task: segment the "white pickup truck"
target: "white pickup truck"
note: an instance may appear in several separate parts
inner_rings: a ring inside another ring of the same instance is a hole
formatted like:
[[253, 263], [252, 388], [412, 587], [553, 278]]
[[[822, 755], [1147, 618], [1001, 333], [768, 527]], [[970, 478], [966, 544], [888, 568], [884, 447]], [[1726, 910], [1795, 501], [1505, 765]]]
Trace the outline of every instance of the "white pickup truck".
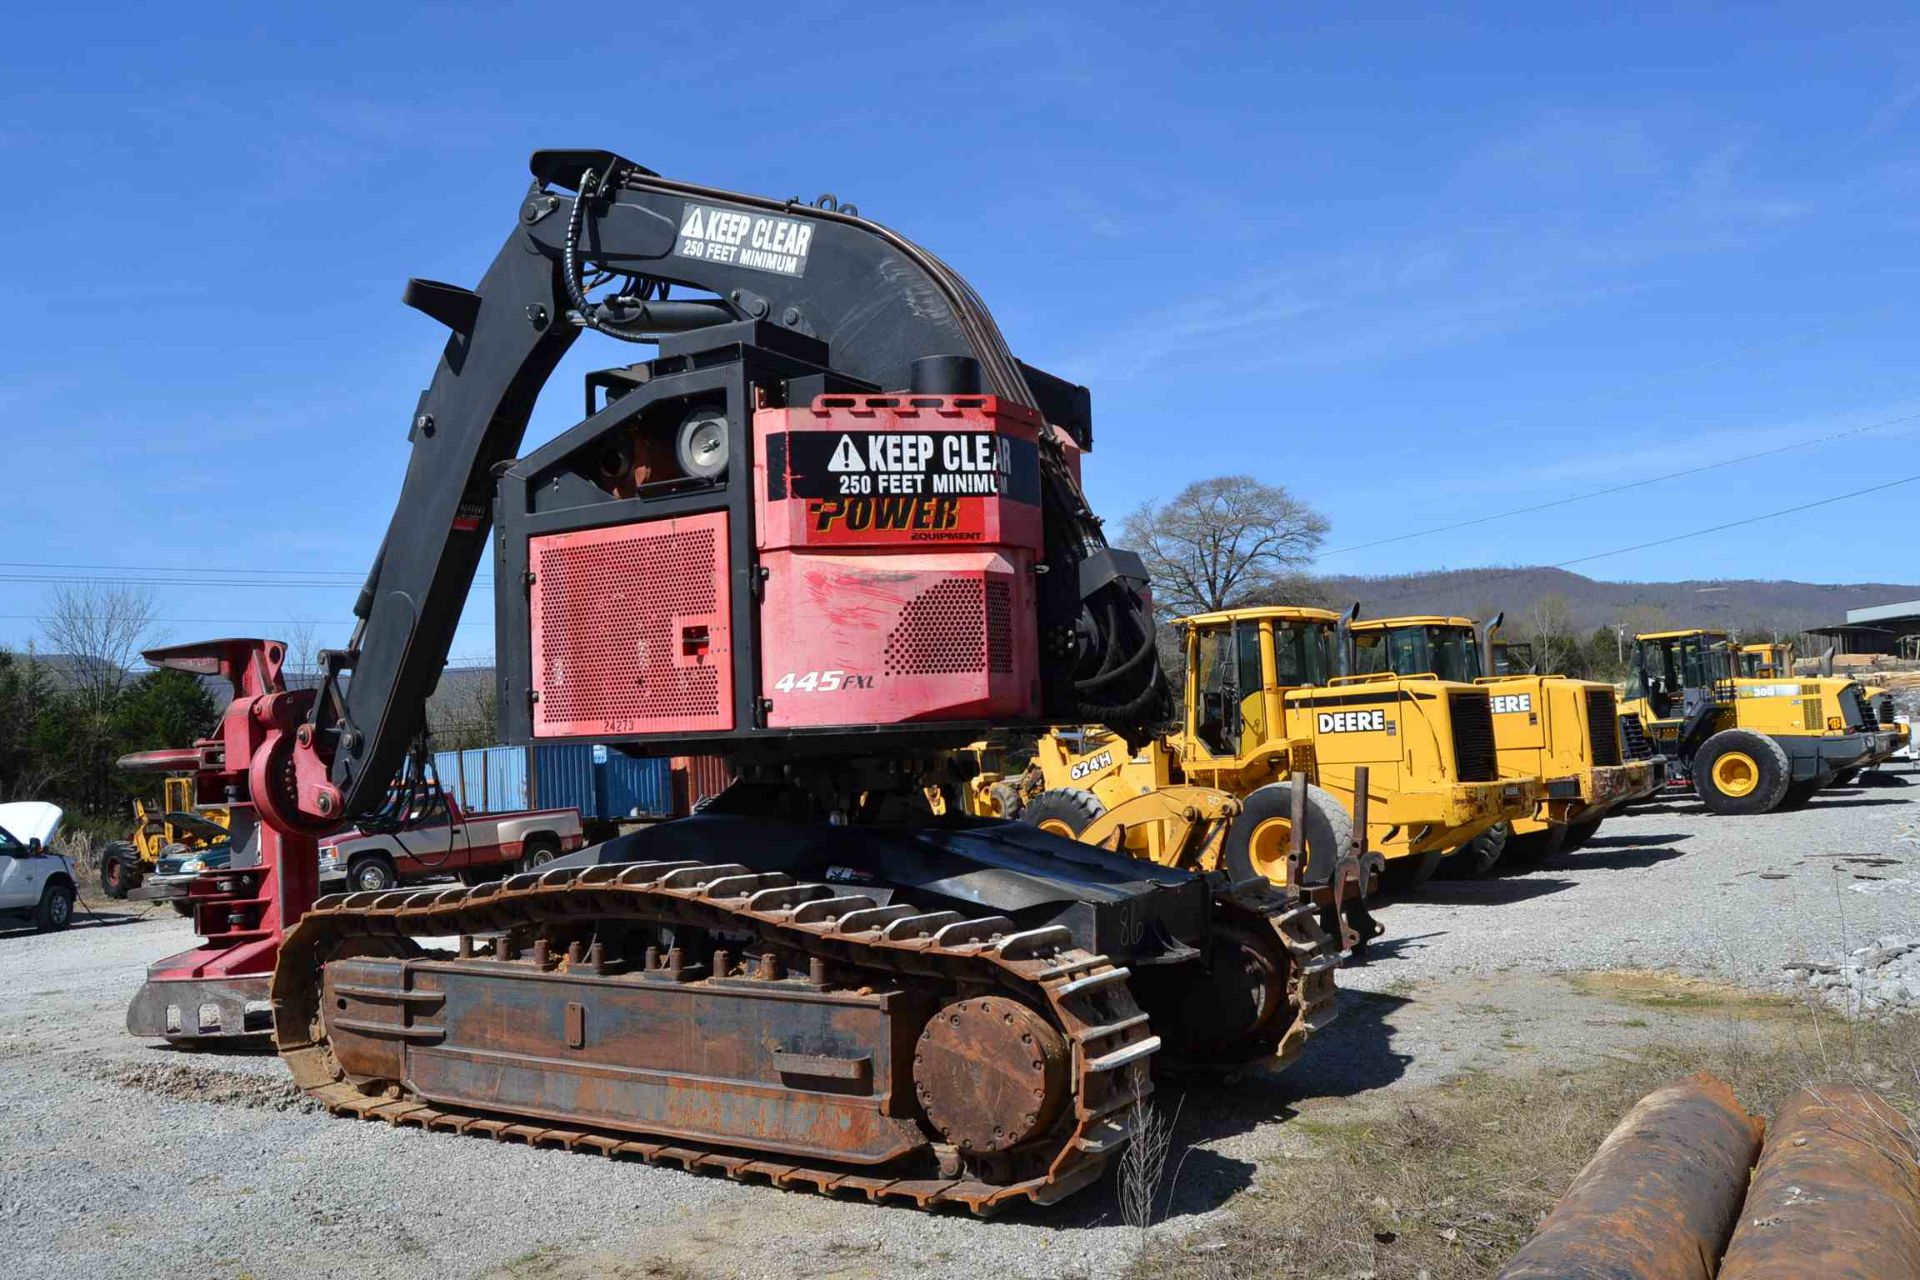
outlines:
[[0, 920], [27, 922], [42, 932], [64, 930], [70, 924], [78, 883], [66, 857], [51, 850], [51, 843], [64, 817], [61, 808], [46, 802], [14, 802], [0, 805]]
[[576, 808], [469, 815], [451, 798], [438, 793], [417, 805], [400, 831], [389, 833], [351, 830], [322, 840], [319, 850], [321, 883], [344, 879], [349, 890], [376, 890], [452, 875], [472, 885], [536, 867], [585, 845], [581, 820]]

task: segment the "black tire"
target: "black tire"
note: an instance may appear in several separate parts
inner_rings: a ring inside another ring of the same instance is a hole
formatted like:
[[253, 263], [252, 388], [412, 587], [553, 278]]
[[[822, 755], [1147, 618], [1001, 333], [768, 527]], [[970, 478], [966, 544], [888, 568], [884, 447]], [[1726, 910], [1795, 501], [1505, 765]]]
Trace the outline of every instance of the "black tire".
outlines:
[[1582, 848], [1597, 832], [1604, 819], [1596, 818], [1579, 823], [1571, 824], [1567, 827], [1559, 852], [1570, 853]]
[[1862, 770], [1858, 768], [1843, 769], [1833, 777], [1832, 786], [1848, 786], [1852, 784], [1860, 777]]
[[72, 885], [65, 883], [49, 883], [43, 890], [39, 904], [35, 908], [33, 923], [36, 930], [41, 933], [62, 931], [68, 928], [71, 922], [75, 895]]
[[1421, 854], [1387, 859], [1381, 876], [1383, 888], [1393, 892], [1403, 892], [1419, 888], [1433, 878], [1447, 856], [1448, 850], [1437, 849]]
[[392, 863], [385, 855], [371, 854], [354, 859], [349, 866], [347, 876], [349, 888], [353, 891], [374, 891], [390, 889], [397, 885], [398, 879]]
[[543, 833], [530, 836], [523, 842], [523, 853], [520, 866], [523, 871], [534, 871], [561, 856], [559, 842], [550, 835]]
[[169, 904], [177, 915], [188, 918], [193, 917], [193, 907], [190, 900], [180, 899], [172, 899]]
[[1469, 841], [1446, 854], [1441, 863], [1440, 872], [1448, 878], [1470, 879], [1483, 877], [1491, 873], [1504, 857], [1511, 832], [1510, 824], [1502, 820]]
[[1511, 865], [1534, 863], [1561, 852], [1569, 829], [1563, 824], [1551, 823], [1540, 831], [1513, 834], [1508, 841], [1504, 860]]
[[1692, 760], [1692, 775], [1696, 792], [1711, 812], [1729, 815], [1745, 815], [1771, 812], [1781, 804], [1791, 782], [1791, 768], [1784, 749], [1770, 737], [1749, 730], [1729, 729], [1712, 735]]
[[1793, 811], [1805, 808], [1814, 795], [1822, 789], [1823, 783], [1818, 778], [1789, 784], [1774, 811], [1779, 812]]
[[989, 791], [999, 809], [999, 816], [1005, 820], [1017, 820], [1021, 817], [1024, 806], [1018, 786], [1012, 781], [1003, 781], [993, 785]]
[[1076, 839], [1095, 821], [1106, 813], [1104, 804], [1092, 793], [1078, 788], [1055, 788], [1044, 791], [1030, 801], [1021, 812], [1018, 821], [1065, 838]]
[[[1234, 880], [1261, 878], [1276, 884], [1285, 884], [1286, 850], [1291, 837], [1293, 800], [1292, 781], [1265, 785], [1242, 798], [1242, 811], [1229, 830], [1223, 846], [1222, 862]], [[1352, 845], [1352, 820], [1342, 803], [1329, 792], [1308, 783], [1305, 800], [1305, 833], [1306, 861], [1302, 880], [1311, 886], [1329, 882], [1337, 859]]]
[[102, 891], [111, 899], [124, 900], [131, 890], [138, 887], [143, 879], [141, 862], [137, 849], [130, 842], [116, 841], [107, 844], [102, 853], [100, 873]]

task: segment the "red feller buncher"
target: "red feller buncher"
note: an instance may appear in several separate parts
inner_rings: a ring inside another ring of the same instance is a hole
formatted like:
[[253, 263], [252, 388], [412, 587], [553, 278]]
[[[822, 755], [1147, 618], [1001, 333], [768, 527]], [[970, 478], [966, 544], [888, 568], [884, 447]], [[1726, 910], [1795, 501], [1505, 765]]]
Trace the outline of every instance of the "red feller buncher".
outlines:
[[[1150, 1065], [1288, 1061], [1330, 1013], [1339, 947], [1301, 896], [1131, 860], [1017, 824], [964, 817], [958, 748], [992, 730], [1097, 722], [1138, 738], [1166, 709], [1139, 558], [1107, 546], [1078, 482], [1092, 434], [1088, 392], [1016, 359], [967, 282], [930, 254], [844, 205], [771, 200], [671, 181], [606, 151], [540, 151], [508, 241], [475, 289], [415, 279], [404, 300], [452, 331], [410, 422], [411, 462], [346, 650], [327, 654], [318, 691], [285, 689], [280, 644], [234, 639], [152, 652], [154, 664], [231, 678], [235, 695], [216, 736], [162, 761], [195, 769], [199, 802], [233, 807], [236, 868], [204, 876], [191, 891], [202, 946], [154, 965], [127, 1018], [133, 1033], [202, 1044], [270, 1030], [299, 1084], [334, 1112], [612, 1154], [923, 1206], [1052, 1202], [1095, 1179], [1124, 1142], [1126, 1112], [1150, 1091]], [[724, 754], [739, 780], [697, 816], [622, 837], [501, 883], [315, 897], [315, 839], [349, 821], [373, 830], [399, 821], [431, 785], [423, 712], [482, 556], [495, 578], [500, 704], [510, 741], [591, 740], [638, 752]], [[584, 420], [524, 456], [521, 437], [540, 387], [582, 330], [658, 347], [653, 358], [587, 375]]]

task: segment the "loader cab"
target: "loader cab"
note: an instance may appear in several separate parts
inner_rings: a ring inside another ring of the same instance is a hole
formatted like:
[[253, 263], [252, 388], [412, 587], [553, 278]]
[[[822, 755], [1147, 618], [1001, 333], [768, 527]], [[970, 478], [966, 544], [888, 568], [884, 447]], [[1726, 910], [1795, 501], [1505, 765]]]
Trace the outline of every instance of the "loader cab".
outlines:
[[1636, 635], [1626, 694], [1628, 703], [1645, 702], [1651, 721], [1683, 719], [1701, 699], [1725, 700], [1715, 693], [1732, 679], [1732, 656], [1726, 632], [1690, 630]]
[[1737, 655], [1738, 674], [1744, 678], [1773, 678], [1791, 676], [1794, 672], [1794, 657], [1792, 644], [1759, 643], [1740, 646]]
[[1215, 756], [1236, 757], [1250, 752], [1282, 730], [1281, 690], [1326, 683], [1332, 674], [1335, 616], [1326, 610], [1299, 610], [1203, 615], [1187, 620], [1187, 658], [1193, 694], [1188, 705], [1188, 736]]
[[1357, 624], [1352, 627], [1352, 675], [1391, 673], [1403, 675], [1432, 675], [1442, 680], [1472, 684], [1484, 675], [1477, 630], [1471, 620], [1460, 618], [1419, 617]]
[[1497, 640], [1493, 644], [1492, 675], [1505, 676], [1535, 674], [1538, 669], [1532, 645], [1527, 642], [1513, 642]]

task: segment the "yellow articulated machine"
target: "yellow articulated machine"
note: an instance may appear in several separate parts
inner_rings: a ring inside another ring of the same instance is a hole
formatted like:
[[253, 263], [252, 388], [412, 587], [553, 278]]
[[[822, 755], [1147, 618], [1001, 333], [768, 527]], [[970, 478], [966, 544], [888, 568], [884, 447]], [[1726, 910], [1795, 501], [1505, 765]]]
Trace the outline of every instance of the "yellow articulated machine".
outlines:
[[[1868, 760], [1860, 767], [1841, 770], [1834, 778], [1835, 783], [1845, 785], [1861, 773], [1876, 768], [1907, 746], [1910, 740], [1910, 727], [1897, 721], [1891, 690], [1882, 687], [1862, 685], [1866, 708], [1873, 718], [1873, 727], [1882, 735], [1882, 740]], [[1754, 679], [1790, 678], [1795, 675], [1794, 647], [1788, 642], [1741, 644], [1737, 656], [1740, 677]], [[1830, 677], [1833, 673], [1829, 660], [1824, 673]]]
[[1181, 618], [1188, 671], [1180, 726], [1134, 751], [1110, 736], [1059, 732], [1040, 740], [1031, 769], [1014, 784], [1002, 784], [1001, 811], [1063, 834], [1080, 834], [1107, 811], [1142, 796], [1175, 794], [1178, 788], [1213, 789], [1237, 800], [1238, 808], [1219, 846], [1220, 863], [1233, 876], [1287, 883], [1294, 774], [1311, 780], [1304, 808], [1307, 883], [1323, 883], [1352, 832], [1358, 769], [1368, 771], [1364, 845], [1384, 858], [1386, 879], [1412, 885], [1428, 877], [1444, 855], [1500, 822], [1532, 813], [1539, 790], [1532, 780], [1500, 778], [1489, 694], [1473, 684], [1383, 674], [1346, 678], [1334, 676], [1339, 617], [1325, 609], [1254, 607]]
[[1349, 626], [1348, 668], [1359, 675], [1381, 672], [1480, 685], [1489, 695], [1502, 778], [1533, 781], [1540, 791], [1532, 812], [1493, 827], [1457, 848], [1448, 858], [1449, 870], [1462, 875], [1484, 875], [1504, 858], [1527, 859], [1578, 848], [1592, 836], [1609, 811], [1652, 792], [1657, 780], [1653, 761], [1627, 759], [1612, 685], [1531, 672], [1487, 675], [1497, 669], [1494, 636], [1500, 621], [1498, 615], [1483, 628], [1463, 617], [1416, 616], [1354, 622]]
[[1668, 786], [1691, 786], [1712, 812], [1749, 815], [1797, 806], [1844, 771], [1861, 769], [1895, 743], [1893, 732], [1881, 730], [1860, 684], [1845, 678], [1780, 673], [1762, 677], [1738, 676], [1740, 656], [1725, 632], [1703, 628], [1636, 635], [1624, 710], [1639, 716], [1658, 750], [1668, 759]]
[[191, 851], [199, 851], [227, 838], [227, 810], [197, 810], [193, 802], [192, 775], [172, 775], [163, 780], [161, 801], [150, 808], [145, 799], [134, 800], [134, 826], [128, 840], [109, 842], [100, 853], [101, 888], [111, 898], [122, 899], [139, 886], [167, 850], [176, 848]]

